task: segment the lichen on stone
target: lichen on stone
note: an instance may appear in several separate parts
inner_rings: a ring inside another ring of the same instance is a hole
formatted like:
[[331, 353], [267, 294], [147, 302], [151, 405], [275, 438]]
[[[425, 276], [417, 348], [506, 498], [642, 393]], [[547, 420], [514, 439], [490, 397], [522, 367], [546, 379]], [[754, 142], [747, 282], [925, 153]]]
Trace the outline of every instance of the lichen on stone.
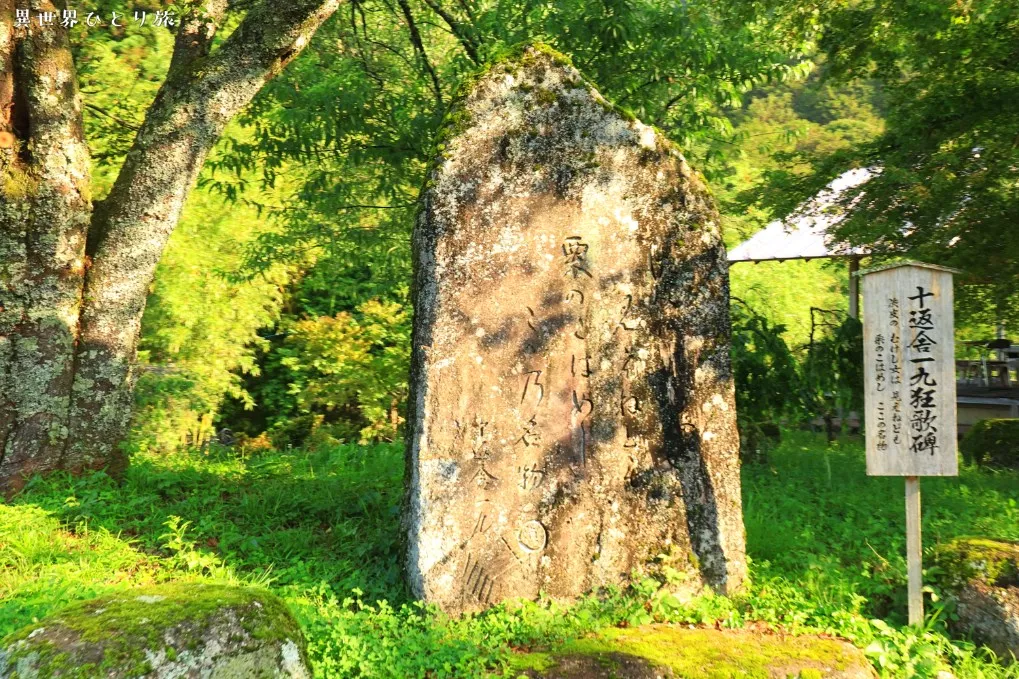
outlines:
[[951, 591], [956, 590], [974, 581], [978, 581], [993, 586], [1019, 586], [1019, 541], [999, 540], [980, 537], [963, 537], [938, 546], [934, 551], [933, 562], [937, 582], [945, 589]]
[[1005, 661], [1019, 656], [1019, 541], [1001, 540], [978, 537], [964, 537], [936, 547], [931, 571], [935, 581], [948, 595], [948, 601], [955, 611], [948, 623], [955, 633], [972, 637], [975, 641], [988, 647]]
[[[439, 136], [416, 220], [414, 240], [414, 331], [408, 444], [407, 575], [414, 592], [450, 612], [477, 610], [502, 599], [545, 595], [566, 600], [596, 587], [622, 584], [632, 572], [654, 576], [662, 551], [673, 551], [693, 590], [706, 584], [726, 593], [738, 590], [745, 572], [731, 366], [728, 355], [728, 281], [717, 213], [703, 184], [664, 136], [613, 106], [562, 56], [543, 45], [521, 45], [502, 55], [462, 87]], [[700, 407], [713, 397], [729, 407]], [[701, 338], [695, 346], [676, 338]]]
[[211, 679], [272, 678], [305, 679], [310, 676], [302, 632], [283, 602], [267, 592], [253, 588], [193, 583], [178, 583], [125, 591], [72, 605], [34, 625], [27, 626], [0, 641], [0, 679], [85, 679], [90, 677], [167, 679], [184, 676], [203, 676]]

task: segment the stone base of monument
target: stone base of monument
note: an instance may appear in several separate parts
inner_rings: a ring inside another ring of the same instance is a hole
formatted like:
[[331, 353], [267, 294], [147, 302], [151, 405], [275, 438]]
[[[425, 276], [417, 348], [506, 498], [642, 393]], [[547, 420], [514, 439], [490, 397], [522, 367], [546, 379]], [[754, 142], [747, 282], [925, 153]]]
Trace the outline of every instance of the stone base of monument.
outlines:
[[651, 625], [637, 628], [605, 630], [594, 636], [575, 641], [553, 652], [520, 653], [510, 663], [517, 676], [526, 676], [535, 679], [653, 679], [696, 677], [809, 677], [813, 679], [874, 679], [877, 675], [862, 651], [843, 641], [813, 636], [791, 636], [750, 631], [695, 629], [665, 625]]
[[144, 588], [119, 593], [73, 605], [0, 641], [0, 679], [105, 677], [105, 679], [202, 677], [208, 679], [311, 679], [302, 633], [283, 601], [265, 591], [248, 588], [187, 583]]
[[983, 538], [961, 538], [939, 548], [935, 555], [940, 585], [950, 596], [956, 607], [957, 619], [951, 621], [953, 632], [970, 637], [994, 651], [1005, 662], [1013, 662], [1019, 655], [1019, 541], [996, 540]]

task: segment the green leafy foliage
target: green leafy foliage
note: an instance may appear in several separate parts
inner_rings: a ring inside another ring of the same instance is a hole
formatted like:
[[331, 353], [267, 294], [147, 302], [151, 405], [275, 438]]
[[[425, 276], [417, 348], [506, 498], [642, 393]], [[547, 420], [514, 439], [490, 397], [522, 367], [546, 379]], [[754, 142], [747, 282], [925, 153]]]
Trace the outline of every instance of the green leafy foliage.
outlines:
[[158, 267], [145, 310], [139, 355], [141, 372], [137, 385], [132, 439], [167, 452], [187, 443], [201, 444], [214, 434], [215, 418], [228, 396], [251, 408], [255, 403], [243, 387], [242, 374], [259, 372], [258, 354], [269, 345], [257, 331], [276, 322], [283, 302], [283, 290], [290, 273], [278, 265], [256, 279], [233, 280], [228, 274], [240, 265], [239, 247], [269, 228], [249, 207], [239, 206], [229, 209], [215, 196], [195, 191]]
[[[952, 612], [937, 605], [924, 629], [903, 628], [906, 573], [901, 515], [901, 480], [865, 477], [862, 447], [855, 442], [828, 446], [818, 436], [788, 431], [766, 465], [747, 466], [743, 471], [744, 503], [753, 583], [745, 594], [732, 599], [708, 594], [685, 603], [673, 595], [667, 570], [658, 578], [637, 579], [626, 591], [606, 590], [568, 606], [548, 601], [507, 603], [480, 614], [451, 619], [411, 599], [401, 583], [398, 511], [402, 495], [402, 446], [337, 446], [242, 456], [222, 448], [166, 456], [138, 452], [122, 486], [98, 472], [75, 478], [61, 474], [35, 479], [0, 512], [0, 635], [4, 635], [71, 602], [158, 582], [227, 582], [265, 585], [284, 598], [301, 622], [317, 677], [474, 677], [502, 673], [514, 649], [541, 650], [601, 628], [654, 621], [737, 628], [779, 626], [793, 633], [819, 631], [845, 637], [864, 650], [884, 677], [933, 677], [948, 668], [960, 679], [1016, 679], [1019, 666], [1003, 667], [967, 642], [948, 638], [942, 621]], [[924, 534], [928, 551], [956, 536], [978, 533], [1019, 540], [1018, 472], [989, 472], [966, 467], [958, 479], [925, 479]]]
[[[754, 89], [744, 97], [741, 106], [727, 113], [732, 122], [731, 135], [712, 134], [704, 142], [703, 156], [726, 228], [725, 241], [730, 248], [749, 238], [771, 220], [786, 217], [792, 204], [779, 209], [758, 200], [769, 188], [769, 180], [777, 171], [798, 177], [810, 173], [813, 167], [808, 158], [830, 156], [872, 141], [883, 131], [883, 97], [879, 85], [873, 80], [854, 80], [835, 85], [826, 76], [830, 70], [821, 55], [811, 56], [822, 63], [804, 79], [793, 79]], [[810, 307], [844, 311], [847, 307], [847, 263], [838, 260], [794, 261], [737, 264], [730, 268], [732, 295], [743, 300], [774, 324], [783, 326], [783, 337], [796, 350], [808, 343], [812, 329]]]
[[[873, 141], [884, 131], [884, 100], [879, 84], [871, 80], [852, 80], [835, 85], [828, 76], [830, 71], [822, 55], [811, 55], [823, 62], [804, 79], [789, 81], [755, 89], [744, 97], [742, 105], [729, 113], [733, 128], [731, 136], [707, 138], [708, 149], [705, 155], [713, 170], [712, 179], [729, 231], [727, 243], [731, 245], [750, 236], [768, 221], [786, 216], [793, 204], [783, 204], [782, 210], [773, 210], [771, 205], [757, 200], [775, 173], [796, 177], [806, 176], [814, 169], [810, 159], [842, 153]], [[768, 269], [781, 278], [788, 267]]]
[[842, 262], [806, 261], [787, 261], [783, 262], [742, 263], [730, 265], [730, 283], [733, 297], [741, 299], [772, 323], [783, 327], [783, 337], [790, 346], [797, 350], [809, 343], [811, 330], [811, 308], [846, 311], [848, 297], [845, 283], [848, 279], [847, 267]]
[[286, 396], [279, 405], [291, 400], [291, 411], [279, 411], [278, 424], [293, 413], [321, 415], [324, 424], [334, 423], [334, 434], [339, 438], [357, 438], [361, 441], [392, 440], [398, 437], [408, 387], [410, 336], [410, 317], [403, 306], [393, 302], [370, 300], [358, 306], [355, 314], [345, 312], [295, 322], [273, 358], [285, 374]]
[[[233, 196], [232, 173], [263, 168], [266, 182], [293, 191], [284, 208], [262, 206], [286, 228], [261, 236], [247, 252], [247, 266], [254, 272], [277, 260], [306, 262], [310, 251], [316, 258], [286, 304], [287, 320], [270, 333], [277, 338], [289, 332], [288, 325], [342, 312], [358, 315], [357, 306], [376, 297], [406, 303], [401, 290], [409, 279], [411, 209], [431, 153], [430, 140], [458, 79], [473, 68], [471, 50], [496, 56], [512, 41], [542, 33], [533, 26], [512, 31], [504, 12], [490, 27], [492, 38], [458, 24], [473, 37], [439, 35], [423, 25], [429, 51], [439, 46], [429, 63], [439, 79], [438, 97], [422, 62], [394, 58], [394, 48], [413, 49], [408, 35], [383, 24], [394, 8], [365, 6], [325, 28], [346, 42], [316, 44], [295, 66], [293, 79], [289, 75], [267, 88], [246, 119], [254, 134], [245, 144], [233, 141], [207, 178], [209, 187]], [[862, 84], [840, 92], [816, 80], [763, 87], [763, 83], [797, 77], [806, 71], [760, 61], [754, 66], [770, 73], [730, 88], [733, 69], [707, 87], [699, 71], [688, 66], [689, 82], [679, 83], [666, 73], [668, 60], [654, 66], [656, 74], [632, 92], [617, 68], [620, 53], [594, 49], [591, 40], [609, 40], [615, 28], [599, 39], [592, 34], [597, 21], [620, 22], [635, 34], [687, 35], [710, 41], [735, 15], [698, 6], [687, 15], [672, 13], [663, 25], [662, 6], [619, 6], [603, 17], [604, 8], [548, 7], [546, 39], [573, 50], [573, 60], [625, 106], [641, 100], [636, 113], [669, 128], [668, 118], [656, 117], [654, 93], [687, 93], [665, 108], [677, 117], [671, 131], [690, 144], [690, 153], [704, 158], [708, 172], [727, 178], [722, 201], [738, 224], [733, 196], [759, 182], [763, 168], [773, 167], [775, 148], [798, 143], [815, 148], [843, 148], [879, 130], [873, 88]], [[275, 427], [277, 443], [299, 445], [313, 431], [332, 421], [332, 435], [349, 439], [369, 425], [357, 415], [360, 407], [349, 389], [309, 408], [293, 397], [305, 377], [294, 380], [292, 367], [316, 362], [312, 342], [276, 341], [261, 364], [262, 377], [245, 381], [258, 406], [252, 414], [233, 409], [220, 418], [226, 425], [253, 433]], [[775, 324], [793, 324], [786, 340], [807, 343], [811, 328], [804, 300], [829, 309], [846, 304], [836, 270], [796, 263], [783, 267], [737, 268], [733, 285]], [[667, 59], [697, 62], [700, 69], [728, 68], [686, 45]], [[724, 107], [739, 104], [748, 87], [754, 91], [744, 112], [727, 115]], [[764, 40], [762, 24], [746, 27], [739, 40]], [[704, 50], [737, 50], [736, 34], [728, 34], [724, 42]], [[697, 116], [683, 108], [696, 99]], [[338, 362], [335, 376], [354, 363]], [[483, 13], [474, 17], [475, 24], [488, 26]], [[393, 375], [380, 378], [391, 383], [403, 378]], [[762, 218], [742, 225], [752, 230]], [[280, 421], [288, 416], [301, 418], [289, 423]], [[623, 53], [635, 58], [628, 43]], [[348, 386], [361, 377], [350, 375]]]
[[741, 450], [747, 460], [749, 453], [760, 451], [768, 446], [768, 431], [778, 427], [777, 422], [798, 410], [797, 396], [801, 388], [801, 382], [798, 362], [783, 338], [784, 326], [772, 324], [767, 318], [758, 314], [740, 299], [734, 299], [732, 310], [732, 333], [731, 358], [733, 366]]
[[782, 212], [850, 166], [879, 166], [880, 175], [844, 196], [843, 205], [851, 215], [837, 231], [856, 243], [875, 244], [881, 252], [907, 253], [913, 258], [955, 266], [967, 273], [960, 291], [960, 311], [967, 316], [1003, 319], [1012, 329], [1016, 320], [1019, 247], [1013, 235], [1019, 204], [1015, 199], [1019, 178], [1019, 149], [1014, 136], [1019, 124], [1019, 54], [1014, 36], [1019, 28], [1019, 6], [1010, 0], [947, 3], [924, 0], [869, 0], [849, 4], [807, 3], [789, 12], [793, 21], [804, 11], [815, 11], [823, 28], [822, 46], [835, 77], [879, 79], [888, 106], [885, 131], [872, 141], [832, 153], [804, 153], [802, 159], [815, 165], [816, 172], [800, 174], [780, 168], [771, 173], [772, 191], [760, 193], [761, 201]]
[[[198, 189], [190, 195], [183, 216], [159, 264], [143, 318], [132, 440], [167, 452], [185, 443], [202, 443], [214, 433], [217, 415], [226, 397], [251, 406], [240, 375], [259, 370], [255, 358], [265, 344], [256, 331], [275, 322], [290, 274], [280, 266], [269, 266], [258, 279], [238, 279], [229, 275], [240, 266], [243, 246], [271, 228], [252, 206], [225, 204], [220, 197]], [[126, 154], [169, 65], [174, 36], [171, 30], [151, 24], [152, 6], [102, 0], [87, 8], [108, 19], [113, 11], [130, 18], [134, 9], [150, 13], [145, 27], [126, 19], [123, 27], [87, 26], [79, 7], [80, 24], [69, 31], [84, 102], [83, 117], [92, 160], [93, 200], [100, 201], [110, 190]], [[242, 192], [247, 199], [271, 200], [272, 196], [247, 185]], [[242, 138], [246, 132], [234, 126], [227, 131], [227, 138]]]
[[79, 24], [68, 31], [84, 102], [83, 115], [85, 133], [93, 163], [92, 172], [93, 199], [103, 199], [112, 187], [119, 169], [150, 104], [163, 81], [170, 62], [174, 37], [170, 29], [153, 25], [139, 26], [132, 21], [123, 21], [124, 26], [117, 28], [106, 26], [87, 27], [85, 20], [87, 12], [95, 12], [108, 19], [115, 10], [122, 16], [130, 16], [128, 3], [120, 0], [97, 0], [84, 11], [79, 8]]
[[960, 442], [960, 451], [968, 462], [991, 467], [1019, 468], [1019, 420], [1011, 419], [984, 419], [973, 425]]
[[862, 325], [858, 319], [836, 312], [811, 308], [813, 327], [803, 362], [804, 404], [808, 411], [815, 414], [823, 414], [826, 419], [855, 409], [863, 409], [863, 348]]
[[[849, 105], [860, 97], [792, 83], [810, 71], [809, 40], [792, 31], [778, 32], [771, 13], [762, 7], [694, 2], [677, 9], [671, 2], [623, 2], [465, 5], [445, 7], [428, 2], [354, 4], [324, 26], [306, 52], [267, 88], [217, 147], [160, 266], [143, 325], [141, 375], [134, 437], [165, 451], [184, 443], [204, 443], [222, 425], [256, 434], [274, 427], [277, 441], [299, 445], [314, 429], [347, 441], [396, 437], [401, 407], [399, 329], [394, 330], [388, 359], [372, 348], [374, 378], [365, 377], [366, 360], [346, 358], [330, 371], [330, 392], [298, 399], [298, 384], [318, 383], [323, 375], [305, 369], [322, 359], [312, 353], [325, 345], [286, 338], [297, 324], [345, 314], [361, 320], [361, 306], [371, 301], [405, 303], [410, 264], [409, 233], [415, 199], [433, 150], [433, 137], [459, 83], [484, 62], [523, 40], [544, 39], [564, 50], [612, 98], [637, 115], [666, 129], [711, 176], [740, 176], [726, 184], [725, 195], [743, 186], [773, 152], [768, 140], [801, 136], [814, 145], [845, 146], [838, 129], [870, 125], [866, 105], [857, 116]], [[172, 36], [164, 29], [135, 27], [74, 32], [99, 195], [105, 194], [168, 64]], [[803, 312], [761, 291], [793, 288], [751, 281], [745, 293], [766, 299], [770, 317], [803, 333]], [[730, 114], [746, 97], [751, 103], [744, 113]], [[126, 9], [107, 1], [98, 10]]]
[[858, 320], [832, 311], [811, 308], [812, 326], [808, 344], [792, 350], [786, 342], [784, 326], [774, 324], [741, 299], [733, 298], [731, 349], [742, 454], [745, 460], [763, 458], [771, 444], [778, 439], [778, 423], [800, 422], [822, 416], [829, 426], [838, 415], [861, 407], [863, 396], [862, 351], [862, 326]]
[[273, 261], [292, 261], [314, 248], [336, 261], [371, 261], [375, 280], [401, 274], [400, 261], [406, 266], [413, 205], [434, 152], [435, 135], [459, 84], [491, 58], [520, 42], [541, 39], [562, 51], [614, 101], [649, 123], [656, 124], [695, 155], [708, 134], [730, 134], [733, 126], [724, 109], [740, 105], [742, 95], [756, 87], [805, 75], [811, 64], [801, 56], [807, 42], [790, 31], [776, 32], [766, 8], [736, 3], [687, 2], [681, 6], [657, 0], [630, 0], [520, 3], [508, 1], [441, 5], [430, 0], [392, 4], [370, 0], [352, 5], [323, 27], [302, 57], [261, 93], [244, 121], [254, 131], [251, 140], [233, 142], [206, 182], [228, 196], [236, 196], [239, 175], [248, 169], [260, 169], [267, 184], [287, 183], [290, 195], [283, 205], [265, 205], [272, 215], [288, 225], [285, 233], [265, 236], [248, 251], [249, 263], [255, 271]]

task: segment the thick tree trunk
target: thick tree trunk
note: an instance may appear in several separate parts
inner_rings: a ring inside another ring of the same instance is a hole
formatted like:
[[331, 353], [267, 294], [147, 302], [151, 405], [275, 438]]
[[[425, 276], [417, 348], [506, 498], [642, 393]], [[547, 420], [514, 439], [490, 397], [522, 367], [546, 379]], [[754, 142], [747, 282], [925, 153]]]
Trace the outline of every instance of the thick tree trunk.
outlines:
[[[14, 0], [0, 1], [0, 257], [0, 490], [16, 489], [29, 474], [38, 471], [107, 467], [116, 474], [127, 462], [118, 445], [125, 435], [131, 409], [135, 355], [146, 296], [157, 263], [208, 153], [228, 123], [268, 81], [302, 50], [318, 27], [336, 10], [340, 0], [292, 0], [284, 4], [267, 0], [252, 7], [235, 32], [210, 54], [211, 39], [226, 10], [226, 0], [198, 0], [190, 4], [179, 31], [169, 74], [148, 112], [110, 195], [92, 213], [89, 194], [89, 159], [82, 132], [80, 99], [66, 34], [57, 28], [13, 29]], [[56, 10], [49, 0], [32, 0], [32, 11]]]
[[[74, 350], [83, 282], [85, 237], [91, 210], [89, 190], [89, 156], [83, 137], [77, 79], [65, 32], [34, 30], [17, 35], [13, 26], [15, 4], [10, 0], [0, 0], [0, 96], [0, 128], [6, 144], [0, 148], [0, 179], [3, 183], [0, 201], [0, 480], [60, 467], [67, 439]], [[52, 3], [33, 3], [33, 9], [54, 11]]]

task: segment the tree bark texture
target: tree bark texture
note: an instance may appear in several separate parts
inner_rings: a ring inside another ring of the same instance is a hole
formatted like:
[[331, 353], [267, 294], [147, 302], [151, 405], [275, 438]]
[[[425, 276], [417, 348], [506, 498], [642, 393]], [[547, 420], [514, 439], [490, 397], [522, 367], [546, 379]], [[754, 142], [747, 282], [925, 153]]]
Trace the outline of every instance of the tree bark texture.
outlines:
[[[56, 27], [14, 27], [15, 0], [0, 0], [0, 491], [17, 490], [31, 473], [106, 467], [115, 474], [125, 469], [126, 457], [118, 446], [126, 432], [131, 410], [136, 350], [147, 292], [157, 264], [208, 153], [230, 120], [303, 49], [319, 26], [337, 9], [340, 0], [294, 0], [281, 4], [267, 0], [252, 7], [235, 31], [212, 51], [214, 35], [227, 10], [227, 0], [194, 0], [181, 18], [168, 76], [150, 107], [109, 196], [93, 209], [90, 193], [90, 161], [82, 127], [81, 100], [66, 32]], [[31, 0], [31, 13], [64, 9], [50, 0]]]

